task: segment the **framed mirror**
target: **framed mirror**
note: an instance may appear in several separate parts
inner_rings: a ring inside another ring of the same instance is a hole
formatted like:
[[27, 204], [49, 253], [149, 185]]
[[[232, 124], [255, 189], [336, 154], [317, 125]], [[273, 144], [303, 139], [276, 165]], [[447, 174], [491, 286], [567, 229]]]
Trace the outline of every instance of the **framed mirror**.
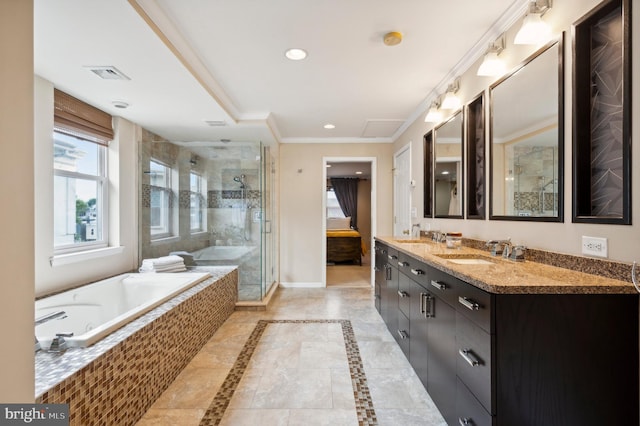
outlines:
[[491, 195], [490, 210], [490, 219], [563, 222], [563, 166], [564, 136], [563, 41], [562, 36], [538, 50], [513, 71], [490, 86], [490, 153], [491, 157], [490, 180]]
[[631, 37], [630, 0], [605, 0], [574, 24], [573, 83], [573, 222], [631, 225], [631, 80]]
[[463, 113], [459, 111], [446, 121], [434, 129], [434, 192], [433, 196], [434, 204], [434, 217], [439, 218], [463, 218], [463, 171], [464, 167], [463, 156]]
[[433, 216], [432, 203], [432, 181], [433, 159], [433, 130], [432, 130], [425, 134], [423, 139], [424, 167], [424, 183], [423, 181], [424, 194], [423, 201], [424, 199], [423, 217], [430, 218]]
[[485, 116], [484, 91], [467, 105], [466, 116], [466, 129], [467, 161], [466, 206], [468, 219], [485, 219], [485, 201], [486, 197], [485, 184], [485, 146]]

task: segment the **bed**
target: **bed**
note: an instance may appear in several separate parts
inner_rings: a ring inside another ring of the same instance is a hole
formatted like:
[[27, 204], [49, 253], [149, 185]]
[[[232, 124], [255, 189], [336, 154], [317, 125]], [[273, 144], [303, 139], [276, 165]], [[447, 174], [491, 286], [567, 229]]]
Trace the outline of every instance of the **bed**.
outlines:
[[327, 218], [327, 224], [326, 247], [326, 259], [327, 263], [334, 263], [352, 261], [362, 266], [362, 257], [366, 249], [363, 243], [361, 235], [358, 231], [349, 228], [350, 218]]

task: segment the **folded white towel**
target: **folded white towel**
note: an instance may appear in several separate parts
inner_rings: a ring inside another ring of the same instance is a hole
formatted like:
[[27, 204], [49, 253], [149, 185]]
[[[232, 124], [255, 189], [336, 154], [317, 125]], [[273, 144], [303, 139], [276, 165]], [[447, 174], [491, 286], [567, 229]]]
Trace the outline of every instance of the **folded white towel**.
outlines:
[[184, 260], [181, 256], [172, 255], [151, 259], [144, 259], [138, 272], [144, 273], [167, 272], [182, 272], [187, 270], [184, 263]]
[[144, 259], [142, 263], [150, 263], [156, 266], [176, 264], [184, 264], [184, 260], [182, 257], [175, 255], [168, 255], [170, 256], [165, 256], [157, 258], [149, 259]]

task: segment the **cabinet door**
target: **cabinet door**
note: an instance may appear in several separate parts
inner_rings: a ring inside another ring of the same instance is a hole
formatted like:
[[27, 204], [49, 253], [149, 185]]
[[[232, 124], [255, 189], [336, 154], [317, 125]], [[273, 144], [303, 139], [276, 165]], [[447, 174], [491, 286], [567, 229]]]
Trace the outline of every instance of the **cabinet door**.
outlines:
[[428, 369], [428, 320], [426, 316], [426, 306], [430, 301], [431, 295], [422, 286], [412, 281], [410, 295], [411, 299], [410, 316], [410, 327], [411, 335], [409, 360], [416, 373], [426, 388], [427, 387]]
[[397, 269], [387, 264], [385, 286], [382, 290], [383, 295], [382, 298], [382, 316], [389, 330], [397, 341], [399, 341], [399, 337], [397, 332], [398, 326], [398, 271]]
[[382, 290], [385, 284], [385, 267], [386, 263], [384, 260], [382, 252], [383, 250], [382, 246], [377, 243], [374, 249], [375, 258], [374, 256], [374, 302], [376, 310], [380, 313], [382, 313], [381, 302], [382, 294]]
[[455, 309], [438, 298], [433, 298], [428, 309], [430, 316], [428, 320], [428, 359], [427, 390], [448, 424], [457, 424], [457, 419], [455, 414], [456, 388], [456, 368]]

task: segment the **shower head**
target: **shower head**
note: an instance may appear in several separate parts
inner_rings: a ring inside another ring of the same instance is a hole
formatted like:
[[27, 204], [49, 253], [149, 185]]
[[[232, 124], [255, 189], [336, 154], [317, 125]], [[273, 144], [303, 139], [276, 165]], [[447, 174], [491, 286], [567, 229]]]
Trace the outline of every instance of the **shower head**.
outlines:
[[245, 175], [243, 174], [239, 175], [241, 176], [236, 176], [232, 179], [236, 182], [240, 183], [240, 187], [243, 188], [245, 187], [245, 183], [244, 181]]

